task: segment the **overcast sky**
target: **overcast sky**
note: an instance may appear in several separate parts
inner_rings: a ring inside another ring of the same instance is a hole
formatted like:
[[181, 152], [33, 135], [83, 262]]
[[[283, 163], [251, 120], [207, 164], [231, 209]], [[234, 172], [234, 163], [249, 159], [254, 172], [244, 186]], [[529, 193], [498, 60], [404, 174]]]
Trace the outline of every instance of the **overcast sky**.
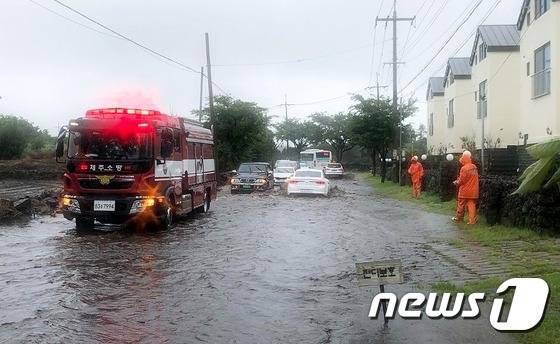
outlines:
[[[205, 64], [204, 33], [210, 34], [214, 81], [226, 92], [236, 98], [255, 102], [264, 107], [270, 107], [269, 114], [283, 117], [283, 108], [279, 107], [287, 93], [289, 103], [300, 104], [289, 107], [290, 116], [301, 118], [318, 111], [333, 113], [346, 110], [351, 104], [347, 93], [367, 93], [363, 88], [374, 84], [378, 72], [381, 85], [391, 85], [390, 66], [383, 66], [392, 57], [391, 28], [380, 22], [375, 28], [375, 16], [385, 17], [391, 12], [393, 0], [234, 0], [184, 0], [180, 1], [114, 0], [61, 0], [61, 1], [121, 33], [197, 70]], [[51, 0], [2, 0], [0, 40], [0, 113], [19, 115], [52, 132], [72, 118], [81, 116], [87, 109], [114, 106], [151, 107], [187, 116], [199, 106], [199, 75], [179, 68], [109, 33]], [[451, 56], [469, 56], [473, 32], [493, 7], [498, 4], [485, 24], [515, 24], [523, 0], [484, 0], [443, 51], [433, 60], [438, 50], [479, 0], [400, 0], [397, 5], [399, 17], [417, 17], [415, 24], [399, 23], [399, 59], [407, 63], [399, 68], [399, 89], [406, 85], [427, 64], [427, 70], [404, 90], [401, 95], [418, 97], [419, 110], [412, 122], [425, 122], [425, 85], [429, 76], [442, 74], [446, 59]], [[390, 95], [392, 89], [386, 88], [381, 94]], [[223, 93], [215, 88], [215, 94]]]

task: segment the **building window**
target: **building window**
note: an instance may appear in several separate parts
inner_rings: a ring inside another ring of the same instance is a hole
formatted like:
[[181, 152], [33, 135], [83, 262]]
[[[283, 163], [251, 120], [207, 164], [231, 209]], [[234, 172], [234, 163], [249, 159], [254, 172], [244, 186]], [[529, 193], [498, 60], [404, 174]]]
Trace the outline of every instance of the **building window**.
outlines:
[[530, 76], [531, 74], [531, 67], [530, 62], [527, 62], [526, 65], [526, 70], [527, 76]]
[[430, 113], [429, 120], [429, 135], [432, 136], [433, 136], [434, 132], [434, 114], [432, 113]]
[[550, 9], [551, 4], [551, 0], [535, 0], [535, 19], [539, 18], [541, 16]]
[[527, 13], [527, 26], [530, 26], [531, 24], [531, 13], [529, 10]]
[[534, 75], [532, 76], [533, 80], [533, 97], [535, 98], [546, 95], [550, 93], [551, 79], [551, 64], [550, 47], [550, 43], [548, 43], [543, 46], [537, 49], [534, 54]]
[[448, 128], [453, 128], [454, 126], [454, 99], [453, 99], [449, 101], [448, 116]]
[[454, 82], [454, 77], [453, 73], [450, 73], [449, 76], [449, 85], [452, 85]]
[[487, 46], [483, 41], [479, 46], [479, 57], [480, 55], [479, 61], [481, 61], [485, 59], [487, 55]]

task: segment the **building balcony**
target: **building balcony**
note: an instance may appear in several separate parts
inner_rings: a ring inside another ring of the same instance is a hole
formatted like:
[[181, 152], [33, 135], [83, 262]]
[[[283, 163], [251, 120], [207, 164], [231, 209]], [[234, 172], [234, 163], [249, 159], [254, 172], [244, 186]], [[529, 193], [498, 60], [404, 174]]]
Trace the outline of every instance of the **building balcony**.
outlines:
[[550, 94], [551, 88], [551, 69], [546, 69], [537, 73], [532, 76], [532, 95], [533, 99], [544, 96]]

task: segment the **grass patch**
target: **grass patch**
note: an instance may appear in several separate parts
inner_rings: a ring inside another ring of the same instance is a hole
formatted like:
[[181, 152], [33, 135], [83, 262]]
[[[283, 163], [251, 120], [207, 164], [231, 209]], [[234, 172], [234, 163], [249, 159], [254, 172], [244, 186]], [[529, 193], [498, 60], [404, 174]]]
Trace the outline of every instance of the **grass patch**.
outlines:
[[[535, 274], [512, 274], [512, 277], [538, 277], [543, 279], [548, 283], [550, 290], [550, 299], [543, 322], [535, 329], [527, 333], [514, 333], [513, 335], [520, 343], [535, 344], [549, 344], [560, 343], [560, 271], [550, 272], [558, 269], [549, 265], [546, 270], [539, 271]], [[470, 282], [461, 286], [445, 281], [441, 281], [430, 285], [430, 289], [438, 293], [464, 293], [467, 295], [477, 292], [484, 292], [487, 296], [487, 300], [491, 301], [497, 296], [495, 293], [497, 287], [505, 281], [501, 278], [492, 277]], [[499, 296], [505, 299], [506, 304], [510, 304], [513, 294], [510, 292], [504, 296]]]
[[369, 173], [361, 173], [360, 177], [370, 183], [374, 189], [382, 194], [395, 199], [403, 201], [407, 201], [423, 205], [424, 207], [433, 212], [444, 214], [452, 214], [456, 206], [456, 202], [452, 201], [448, 202], [441, 202], [438, 196], [425, 193], [422, 194], [420, 198], [416, 199], [411, 197], [411, 187], [402, 187], [395, 183], [388, 181], [385, 183], [381, 183], [380, 178]]
[[[458, 227], [464, 232], [468, 234], [468, 238], [474, 240], [483, 245], [488, 246], [495, 246], [507, 241], [517, 241], [519, 240], [533, 242], [552, 238], [553, 235], [546, 233], [542, 233], [526, 228], [510, 227], [503, 225], [499, 225], [490, 226], [486, 225], [486, 218], [478, 213], [478, 225], [470, 226], [465, 223], [458, 224]], [[374, 189], [384, 195], [392, 198], [417, 204], [429, 211], [450, 216], [451, 217], [455, 214], [456, 208], [456, 201], [441, 202], [438, 196], [424, 192], [419, 199], [411, 198], [411, 187], [402, 187], [390, 181], [381, 184], [380, 178], [369, 173], [362, 173], [360, 177], [371, 184]]]
[[[557, 234], [545, 233], [540, 233], [531, 229], [510, 227], [503, 225], [487, 226], [485, 217], [478, 214], [478, 225], [470, 226], [465, 223], [456, 225], [465, 239], [454, 239], [448, 243], [456, 247], [467, 249], [473, 244], [485, 246], [487, 250], [486, 257], [491, 263], [508, 262], [511, 278], [533, 277], [542, 278], [548, 283], [550, 290], [550, 299], [544, 320], [538, 328], [528, 333], [517, 333], [513, 335], [520, 343], [543, 344], [560, 343], [560, 266], [548, 257], [553, 256], [560, 256], [560, 247]], [[424, 194], [418, 199], [411, 198], [411, 187], [402, 187], [392, 182], [381, 183], [380, 178], [365, 173], [359, 176], [371, 184], [374, 189], [384, 195], [392, 198], [417, 204], [428, 211], [452, 216], [455, 212], [456, 201], [446, 202], [441, 202], [437, 196]], [[426, 286], [421, 286], [439, 293], [447, 292], [452, 293], [462, 292], [469, 294], [476, 292], [484, 292], [490, 300], [494, 298], [496, 289], [508, 278], [489, 277], [459, 285], [446, 281], [442, 281]], [[525, 244], [513, 246], [509, 249], [507, 242], [523, 241]], [[506, 301], [511, 300], [511, 292], [504, 297]]]

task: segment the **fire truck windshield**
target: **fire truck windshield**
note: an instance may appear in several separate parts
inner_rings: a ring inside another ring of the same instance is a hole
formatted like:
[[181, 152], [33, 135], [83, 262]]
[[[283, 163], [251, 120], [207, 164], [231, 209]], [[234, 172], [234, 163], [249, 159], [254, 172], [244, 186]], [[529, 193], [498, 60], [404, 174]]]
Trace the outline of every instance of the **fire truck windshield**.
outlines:
[[113, 131], [86, 130], [74, 131], [70, 132], [69, 138], [68, 157], [80, 159], [113, 160], [139, 160], [150, 159], [153, 157], [152, 138], [150, 133], [128, 133], [124, 135], [121, 133]]

